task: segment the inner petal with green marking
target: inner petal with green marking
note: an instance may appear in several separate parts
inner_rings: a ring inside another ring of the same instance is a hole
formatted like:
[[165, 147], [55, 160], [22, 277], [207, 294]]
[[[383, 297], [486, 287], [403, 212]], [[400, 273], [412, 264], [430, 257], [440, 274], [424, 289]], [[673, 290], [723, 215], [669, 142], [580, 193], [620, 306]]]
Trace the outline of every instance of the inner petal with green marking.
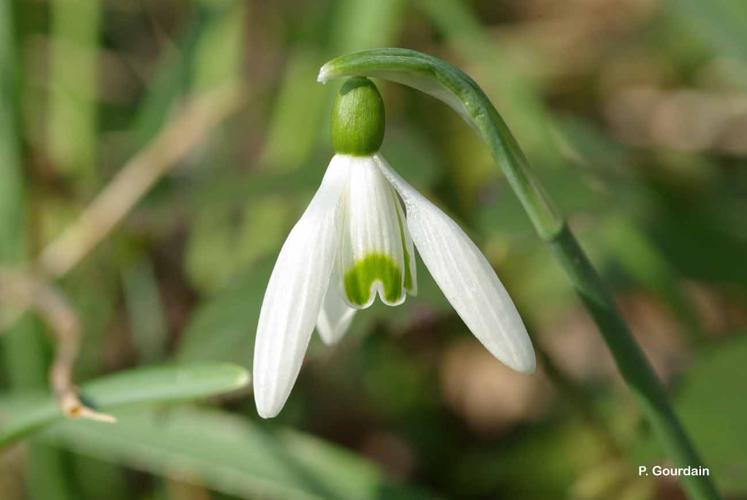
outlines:
[[383, 176], [371, 157], [349, 157], [351, 166], [348, 187], [341, 200], [340, 229], [341, 233], [336, 275], [345, 301], [352, 307], [362, 309], [370, 306], [376, 295], [387, 305], [397, 305], [403, 302], [408, 292], [415, 293], [414, 265], [412, 244], [408, 234], [400, 201], [391, 185]]
[[355, 263], [353, 267], [344, 274], [344, 287], [347, 299], [354, 305], [361, 307], [365, 306], [370, 300], [371, 295], [374, 290], [378, 292], [382, 299], [390, 303], [397, 303], [403, 295], [403, 274], [399, 266], [393, 261], [391, 257], [383, 254], [372, 253]]

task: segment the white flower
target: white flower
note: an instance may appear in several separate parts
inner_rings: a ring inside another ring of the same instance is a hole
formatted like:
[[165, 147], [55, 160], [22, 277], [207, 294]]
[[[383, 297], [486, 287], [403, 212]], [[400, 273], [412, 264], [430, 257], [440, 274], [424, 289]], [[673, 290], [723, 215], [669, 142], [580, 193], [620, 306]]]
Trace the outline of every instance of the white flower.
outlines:
[[[369, 307], [377, 295], [387, 305], [399, 305], [416, 292], [416, 275], [413, 243], [438, 286], [472, 333], [499, 360], [518, 371], [528, 373], [535, 370], [535, 357], [528, 334], [514, 305], [486, 258], [455, 222], [403, 180], [376, 151], [381, 141], [380, 137], [363, 148], [356, 142], [355, 154], [346, 154], [349, 143], [335, 142], [337, 153], [332, 159], [319, 189], [283, 245], [271, 276], [262, 305], [256, 335], [253, 370], [255, 399], [259, 414], [266, 418], [276, 416], [285, 404], [298, 374], [315, 325], [324, 343], [331, 344], [338, 341], [349, 327], [356, 310]], [[354, 123], [353, 127], [360, 134], [360, 123]]]

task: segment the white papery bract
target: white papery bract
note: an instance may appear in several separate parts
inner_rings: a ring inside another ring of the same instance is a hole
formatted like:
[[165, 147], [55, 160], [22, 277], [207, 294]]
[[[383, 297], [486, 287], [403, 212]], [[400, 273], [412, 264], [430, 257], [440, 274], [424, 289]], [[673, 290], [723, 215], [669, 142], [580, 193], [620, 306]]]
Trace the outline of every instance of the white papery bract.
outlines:
[[369, 308], [377, 294], [386, 305], [399, 305], [416, 292], [414, 248], [418, 250], [424, 263], [450, 303], [476, 338], [498, 359], [515, 370], [529, 374], [535, 369], [535, 358], [530, 339], [514, 305], [486, 258], [455, 222], [408, 184], [377, 153], [369, 156], [334, 155], [317, 193], [283, 245], [265, 294], [257, 330], [254, 360], [254, 392], [259, 414], [266, 418], [277, 415], [282, 408], [298, 375], [305, 351], [315, 325], [323, 341], [329, 345], [340, 340], [352, 322], [356, 310]]

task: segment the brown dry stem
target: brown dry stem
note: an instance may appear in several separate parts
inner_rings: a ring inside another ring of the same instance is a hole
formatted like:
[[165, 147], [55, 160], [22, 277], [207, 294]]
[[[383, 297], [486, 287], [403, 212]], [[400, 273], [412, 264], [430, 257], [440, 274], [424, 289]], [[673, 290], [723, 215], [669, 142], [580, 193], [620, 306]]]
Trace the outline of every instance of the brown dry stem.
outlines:
[[[41, 317], [48, 327], [48, 331], [53, 335], [57, 348], [49, 374], [50, 384], [61, 410], [65, 416], [72, 419], [83, 418], [104, 422], [115, 422], [115, 418], [110, 415], [98, 412], [82, 403], [77, 390], [72, 381], [72, 370], [80, 345], [81, 331], [79, 317], [58, 289], [28, 272], [16, 271], [0, 271], [0, 301], [5, 305], [15, 306], [20, 305], [29, 306]], [[5, 326], [4, 318], [0, 316], [0, 327]]]

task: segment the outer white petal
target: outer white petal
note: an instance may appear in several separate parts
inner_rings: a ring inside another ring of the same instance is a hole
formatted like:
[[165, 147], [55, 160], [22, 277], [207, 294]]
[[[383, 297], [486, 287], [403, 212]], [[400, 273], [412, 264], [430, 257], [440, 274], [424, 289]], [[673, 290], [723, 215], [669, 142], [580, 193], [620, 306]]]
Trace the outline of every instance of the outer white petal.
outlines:
[[338, 267], [340, 292], [351, 307], [366, 308], [371, 305], [377, 293], [383, 302], [389, 305], [400, 305], [406, 298], [405, 279], [405, 246], [403, 242], [404, 229], [400, 223], [397, 210], [399, 202], [393, 188], [377, 166], [372, 157], [351, 157], [349, 180], [341, 201], [342, 221], [340, 251], [338, 257]]
[[340, 197], [348, 178], [349, 164], [347, 157], [334, 156], [331, 161], [320, 187], [304, 213], [291, 231], [280, 252], [266, 290], [258, 322], [254, 353], [253, 376], [255, 400], [258, 412], [264, 418], [273, 417], [279, 413], [288, 397], [297, 377], [329, 283], [337, 247], [338, 233], [336, 226], [337, 209]]
[[340, 295], [337, 287], [330, 285], [327, 290], [322, 307], [317, 322], [317, 330], [325, 344], [329, 345], [337, 343], [344, 335], [348, 329], [355, 315], [356, 309], [349, 307]]
[[386, 177], [395, 187], [404, 201], [407, 212], [407, 221], [411, 236], [426, 266], [442, 291], [466, 325], [484, 346], [498, 359], [515, 370], [526, 373], [534, 372], [535, 358], [531, 342], [520, 316], [508, 294], [485, 257], [455, 222], [413, 188], [394, 171], [380, 155], [376, 155], [377, 163]]

